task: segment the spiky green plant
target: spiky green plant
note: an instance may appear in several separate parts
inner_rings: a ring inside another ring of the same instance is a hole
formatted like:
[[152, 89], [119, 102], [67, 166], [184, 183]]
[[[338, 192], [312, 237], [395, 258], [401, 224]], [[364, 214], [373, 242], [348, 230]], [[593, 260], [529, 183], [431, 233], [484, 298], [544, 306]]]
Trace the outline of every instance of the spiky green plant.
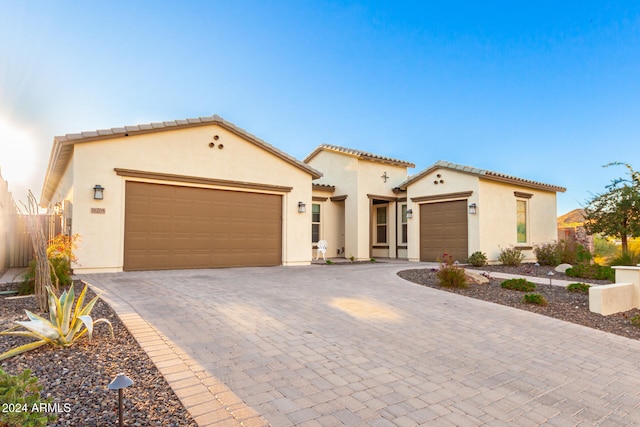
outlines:
[[[5, 359], [42, 346], [48, 344], [55, 346], [68, 347], [74, 344], [79, 338], [88, 333], [89, 339], [91, 339], [94, 324], [103, 322], [108, 324], [113, 338], [113, 328], [109, 320], [102, 318], [93, 321], [90, 313], [98, 299], [97, 295], [83, 307], [82, 305], [84, 301], [87, 289], [86, 283], [84, 288], [79, 296], [74, 308], [75, 293], [73, 285], [58, 298], [52, 290], [48, 287], [49, 320], [25, 310], [29, 321], [16, 321], [17, 325], [0, 333], [0, 335], [29, 337], [38, 340], [36, 341], [16, 347], [0, 355], [0, 361]], [[20, 326], [27, 330], [17, 330]]]

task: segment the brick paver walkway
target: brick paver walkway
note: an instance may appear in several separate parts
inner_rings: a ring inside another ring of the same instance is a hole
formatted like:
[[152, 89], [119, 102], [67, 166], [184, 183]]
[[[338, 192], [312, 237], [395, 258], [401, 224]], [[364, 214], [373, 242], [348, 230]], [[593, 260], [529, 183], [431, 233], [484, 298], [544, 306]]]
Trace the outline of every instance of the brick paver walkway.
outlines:
[[640, 342], [539, 315], [416, 285], [398, 278], [395, 272], [420, 265], [380, 263], [371, 265], [287, 267], [121, 273], [80, 276], [104, 295], [154, 360], [199, 425], [348, 426], [484, 425], [640, 425]]

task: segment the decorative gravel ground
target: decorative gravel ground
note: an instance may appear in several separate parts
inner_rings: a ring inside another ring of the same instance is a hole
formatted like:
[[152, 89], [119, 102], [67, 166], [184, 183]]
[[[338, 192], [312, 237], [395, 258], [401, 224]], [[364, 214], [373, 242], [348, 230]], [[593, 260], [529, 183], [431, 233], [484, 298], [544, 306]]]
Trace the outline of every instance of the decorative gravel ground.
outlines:
[[[0, 367], [6, 372], [16, 374], [28, 368], [38, 377], [43, 387], [42, 395], [51, 397], [63, 411], [58, 414], [58, 421], [52, 426], [112, 426], [118, 423], [117, 405], [118, 393], [106, 387], [118, 373], [123, 372], [135, 382], [124, 391], [124, 420], [126, 426], [197, 426], [158, 370], [108, 305], [99, 299], [91, 314], [94, 319], [107, 318], [113, 325], [115, 338], [112, 339], [107, 325], [102, 323], [97, 324], [91, 341], [81, 338], [76, 345], [68, 348], [56, 348], [45, 346], [0, 362]], [[19, 299], [7, 299], [3, 297], [0, 303], [0, 331], [14, 325], [13, 320], [26, 320], [24, 309], [36, 312], [35, 298], [31, 296]], [[0, 337], [0, 353], [18, 345], [33, 340], [17, 337]], [[75, 284], [76, 297], [82, 289], [82, 285]], [[89, 290], [87, 295], [93, 297], [93, 293]]]
[[[588, 294], [569, 292], [563, 286], [535, 284], [537, 288], [535, 292], [543, 295], [549, 304], [545, 306], [522, 303], [523, 292], [505, 289], [500, 286], [503, 280], [492, 278], [489, 284], [474, 284], [462, 289], [441, 287], [436, 276], [437, 269], [426, 268], [401, 271], [398, 275], [407, 280], [421, 285], [478, 299], [533, 312], [634, 339], [640, 339], [640, 328], [631, 324], [630, 319], [634, 316], [640, 316], [640, 310], [635, 309], [622, 313], [605, 316], [589, 311]], [[498, 271], [515, 274], [525, 274], [538, 277], [546, 277], [550, 267], [536, 267], [532, 265], [523, 265], [518, 269], [501, 266], [491, 266], [480, 268], [472, 268], [490, 271]], [[575, 280], [561, 273], [556, 273], [552, 279]], [[604, 281], [596, 281], [602, 283], [611, 283]]]

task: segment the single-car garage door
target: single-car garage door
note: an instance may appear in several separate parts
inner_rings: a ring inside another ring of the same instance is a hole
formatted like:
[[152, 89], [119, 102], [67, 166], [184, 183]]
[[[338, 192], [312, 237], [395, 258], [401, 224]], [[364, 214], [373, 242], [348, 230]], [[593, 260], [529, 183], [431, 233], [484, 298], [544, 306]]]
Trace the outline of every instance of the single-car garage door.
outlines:
[[434, 261], [441, 260], [445, 252], [460, 262], [466, 261], [468, 254], [468, 224], [466, 200], [442, 202], [422, 204], [420, 208], [420, 261]]
[[125, 210], [124, 270], [148, 270], [280, 265], [282, 261], [282, 199], [280, 195], [218, 190], [127, 181], [126, 185]]

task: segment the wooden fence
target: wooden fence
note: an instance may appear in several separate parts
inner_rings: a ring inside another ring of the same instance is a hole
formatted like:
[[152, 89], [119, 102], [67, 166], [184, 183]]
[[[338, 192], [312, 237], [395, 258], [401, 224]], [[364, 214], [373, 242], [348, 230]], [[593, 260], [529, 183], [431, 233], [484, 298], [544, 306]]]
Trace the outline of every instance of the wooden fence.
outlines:
[[[34, 257], [34, 251], [28, 231], [26, 220], [27, 215], [17, 214], [11, 216], [10, 224], [8, 234], [8, 242], [9, 268], [27, 267], [29, 263]], [[38, 219], [42, 225], [46, 240], [50, 240], [60, 231], [56, 219], [57, 217], [53, 215], [38, 215]]]

